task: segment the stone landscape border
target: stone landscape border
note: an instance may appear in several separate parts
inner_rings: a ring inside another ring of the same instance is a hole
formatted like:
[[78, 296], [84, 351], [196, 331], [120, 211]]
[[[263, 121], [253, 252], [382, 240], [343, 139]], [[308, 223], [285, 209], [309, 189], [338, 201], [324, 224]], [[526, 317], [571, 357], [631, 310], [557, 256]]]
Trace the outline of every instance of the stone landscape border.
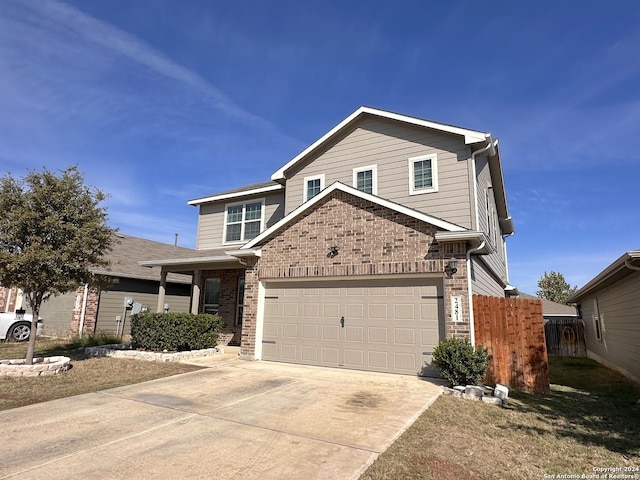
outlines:
[[178, 362], [194, 358], [221, 355], [224, 353], [224, 348], [219, 346], [213, 348], [178, 352], [152, 352], [132, 349], [129, 344], [112, 344], [89, 347], [85, 347], [85, 355], [92, 357], [103, 357], [124, 358], [158, 362]]
[[33, 365], [26, 365], [24, 359], [18, 359], [0, 360], [0, 377], [21, 377], [50, 376], [59, 374], [68, 370], [71, 366], [71, 358], [63, 356], [54, 356], [50, 357], [43, 357], [33, 358]]

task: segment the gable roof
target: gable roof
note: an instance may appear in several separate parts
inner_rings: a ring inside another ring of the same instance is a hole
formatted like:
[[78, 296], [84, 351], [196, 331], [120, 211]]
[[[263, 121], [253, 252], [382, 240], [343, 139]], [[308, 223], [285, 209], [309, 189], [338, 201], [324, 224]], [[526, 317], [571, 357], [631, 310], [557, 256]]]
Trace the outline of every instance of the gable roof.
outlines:
[[[113, 246], [113, 250], [106, 255], [112, 264], [105, 269], [98, 269], [92, 270], [93, 274], [144, 280], [160, 281], [160, 268], [149, 268], [141, 266], [138, 262], [142, 260], [166, 258], [168, 256], [186, 255], [194, 250], [117, 233], [117, 241]], [[191, 283], [190, 276], [175, 274], [169, 274], [166, 281], [178, 283]]]
[[225, 191], [208, 196], [195, 199], [188, 201], [188, 205], [192, 205], [196, 206], [204, 203], [235, 198], [274, 191], [283, 190], [284, 186], [273, 181], [269, 181], [250, 185]]
[[282, 167], [272, 174], [271, 179], [274, 181], [281, 181], [287, 179], [286, 172], [329, 141], [357, 123], [364, 117], [368, 115], [403, 122], [411, 125], [418, 126], [453, 134], [459, 135], [464, 137], [465, 144], [469, 144], [484, 143], [488, 144], [492, 142], [491, 134], [421, 119], [365, 106], [363, 105], [315, 142], [300, 153]]
[[454, 232], [467, 232], [465, 228], [435, 217], [368, 193], [363, 192], [339, 182], [335, 182], [311, 199], [304, 203], [240, 248], [241, 251], [253, 248], [264, 240], [292, 223], [307, 211], [312, 208], [334, 192], [341, 191], [409, 216], [433, 225], [441, 229]]
[[521, 298], [542, 300], [543, 314], [545, 316], [568, 316], [577, 317], [577, 312], [575, 307], [551, 301], [546, 299], [531, 295], [522, 293], [518, 296]]
[[620, 279], [632, 273], [631, 271], [640, 270], [640, 250], [633, 250], [625, 253], [606, 268], [590, 281], [568, 298], [567, 303], [575, 303], [588, 294], [593, 291], [611, 284]]

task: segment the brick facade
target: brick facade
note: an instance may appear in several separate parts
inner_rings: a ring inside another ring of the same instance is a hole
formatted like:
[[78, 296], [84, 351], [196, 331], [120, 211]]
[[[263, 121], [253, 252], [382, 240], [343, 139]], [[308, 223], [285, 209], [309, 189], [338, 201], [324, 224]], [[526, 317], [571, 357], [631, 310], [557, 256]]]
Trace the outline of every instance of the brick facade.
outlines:
[[0, 287], [0, 312], [11, 312], [15, 311], [17, 296], [18, 293], [17, 288]]
[[[445, 331], [447, 336], [469, 337], [470, 329], [466, 261], [465, 263], [466, 246], [465, 242], [438, 243], [434, 238], [437, 228], [422, 221], [342, 191], [336, 191], [276, 236], [266, 240], [261, 249], [261, 255], [246, 270], [245, 323], [242, 335], [242, 355], [251, 359], [255, 354], [257, 295], [260, 280], [295, 278], [348, 277], [377, 275], [386, 276], [414, 274], [419, 275], [442, 275], [444, 287]], [[451, 311], [451, 295], [462, 297], [462, 316], [460, 322], [452, 322]], [[453, 255], [458, 259], [458, 272], [450, 278], [443, 274], [445, 265]], [[328, 249], [333, 246], [339, 247], [338, 254], [332, 258]], [[253, 316], [248, 320], [250, 310]]]
[[[200, 286], [202, 294], [200, 300], [199, 311], [204, 311], [204, 291], [207, 278], [220, 278], [219, 314], [225, 322], [223, 333], [233, 334], [230, 344], [239, 346], [242, 332], [242, 326], [236, 326], [238, 285], [239, 278], [244, 275], [244, 269], [223, 269], [221, 270], [208, 270], [202, 272], [202, 281]], [[245, 311], [243, 317], [246, 316], [247, 309], [245, 306]]]
[[[87, 299], [82, 332], [85, 335], [96, 333], [96, 326], [100, 296], [100, 290], [95, 288], [89, 288], [87, 295]], [[76, 289], [76, 299], [73, 310], [70, 331], [71, 335], [78, 335], [80, 331], [80, 326], [82, 318], [82, 313], [84, 293], [84, 286], [81, 286]]]

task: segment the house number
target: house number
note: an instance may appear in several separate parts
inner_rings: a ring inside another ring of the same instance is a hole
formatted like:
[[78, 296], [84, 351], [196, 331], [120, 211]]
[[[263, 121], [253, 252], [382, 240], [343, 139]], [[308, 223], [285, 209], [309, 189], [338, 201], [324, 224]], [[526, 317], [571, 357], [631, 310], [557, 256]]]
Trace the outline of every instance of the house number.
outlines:
[[462, 296], [451, 296], [451, 314], [453, 322], [458, 322], [462, 321]]

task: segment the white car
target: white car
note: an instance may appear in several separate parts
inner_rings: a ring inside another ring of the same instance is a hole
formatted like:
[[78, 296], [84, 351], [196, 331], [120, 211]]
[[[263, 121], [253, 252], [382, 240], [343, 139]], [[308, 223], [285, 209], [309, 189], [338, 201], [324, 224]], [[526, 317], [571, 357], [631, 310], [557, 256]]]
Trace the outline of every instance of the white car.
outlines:
[[[27, 341], [29, 338], [31, 330], [32, 314], [19, 314], [12, 312], [0, 313], [0, 340]], [[41, 335], [43, 324], [43, 320], [40, 318], [37, 323], [38, 327], [36, 331], [36, 335]]]

